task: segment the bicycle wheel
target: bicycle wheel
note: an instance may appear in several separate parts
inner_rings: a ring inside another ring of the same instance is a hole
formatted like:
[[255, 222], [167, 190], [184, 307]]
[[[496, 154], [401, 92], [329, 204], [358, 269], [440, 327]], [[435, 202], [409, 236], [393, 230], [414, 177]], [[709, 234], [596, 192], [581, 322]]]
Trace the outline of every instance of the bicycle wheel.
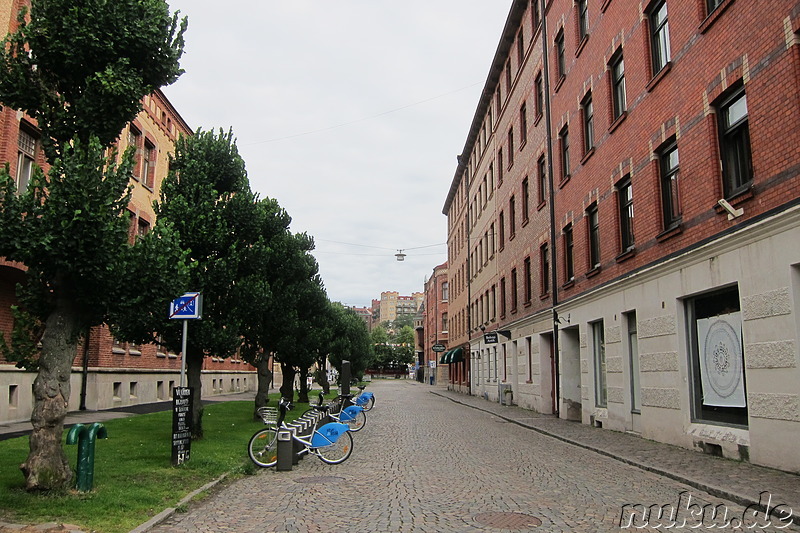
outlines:
[[340, 464], [349, 458], [352, 452], [353, 444], [353, 438], [349, 431], [341, 434], [337, 440], [333, 444], [315, 449], [315, 454], [324, 462], [328, 464]]
[[248, 450], [249, 455], [252, 461], [259, 466], [264, 468], [274, 466], [277, 461], [277, 431], [273, 426], [259, 431], [254, 434], [249, 441]]
[[350, 431], [355, 432], [359, 431], [363, 428], [366, 423], [366, 416], [363, 410], [359, 410], [359, 412], [352, 418], [343, 422], [348, 425]]
[[373, 396], [369, 398], [369, 399], [363, 406], [364, 411], [368, 411], [372, 409], [374, 407], [375, 401], [374, 396]]

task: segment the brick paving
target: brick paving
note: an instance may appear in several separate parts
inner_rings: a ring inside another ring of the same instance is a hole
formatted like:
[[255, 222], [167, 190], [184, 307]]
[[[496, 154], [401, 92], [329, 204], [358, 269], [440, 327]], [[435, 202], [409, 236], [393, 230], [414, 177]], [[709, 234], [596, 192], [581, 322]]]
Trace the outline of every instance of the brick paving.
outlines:
[[[625, 513], [633, 528], [654, 531], [669, 529], [694, 529], [704, 531], [800, 531], [799, 527], [762, 527], [767, 521], [740, 523], [746, 506], [757, 502], [762, 491], [772, 494], [772, 505], [783, 503], [800, 513], [800, 476], [711, 456], [617, 432], [566, 421], [513, 406], [508, 406], [405, 380], [376, 381], [371, 387], [378, 401], [364, 430], [354, 435], [355, 447], [352, 457], [342, 465], [326, 465], [310, 456], [288, 473], [270, 470], [209, 489], [210, 496], [190, 502], [186, 514], [167, 509], [156, 519], [135, 529], [135, 533], [220, 532], [339, 532], [347, 528], [380, 532], [448, 532], [509, 531], [594, 532], [619, 531], [623, 505], [686, 506], [673, 522], [652, 517], [645, 525], [638, 514]], [[77, 527], [59, 524], [23, 525], [0, 523], [0, 532], [77, 532]], [[720, 527], [726, 520], [707, 521], [719, 527], [703, 527], [689, 512], [708, 504], [728, 512], [728, 527]], [[108, 412], [109, 417], [136, 414]]]
[[[623, 505], [687, 505], [676, 521], [686, 529], [701, 525], [689, 512], [710, 504], [727, 513], [728, 527], [720, 527], [727, 520], [718, 515], [713, 527], [696, 530], [747, 531], [741, 521], [746, 505], [763, 490], [772, 491], [774, 504], [780, 501], [800, 510], [797, 476], [716, 458], [627, 435], [546, 417], [515, 407], [500, 406], [487, 401], [404, 380], [376, 381], [370, 388], [376, 395], [376, 406], [369, 414], [369, 424], [356, 435], [353, 456], [342, 465], [326, 465], [313, 457], [306, 458], [289, 473], [267, 469], [212, 492], [210, 496], [189, 505], [186, 513], [173, 513], [159, 524], [139, 529], [153, 533], [204, 532], [340, 532], [346, 530], [388, 532], [453, 532], [520, 531], [587, 532], [619, 531]], [[652, 515], [648, 524], [632, 522], [651, 532], [666, 529], [669, 517], [660, 522]], [[760, 531], [779, 531], [776, 522]]]

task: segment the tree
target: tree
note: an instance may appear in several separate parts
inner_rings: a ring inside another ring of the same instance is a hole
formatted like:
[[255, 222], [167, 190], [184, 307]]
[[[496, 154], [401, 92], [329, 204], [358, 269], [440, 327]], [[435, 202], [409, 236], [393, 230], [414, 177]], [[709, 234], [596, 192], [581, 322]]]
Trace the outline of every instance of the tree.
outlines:
[[[185, 354], [188, 386], [193, 389], [193, 437], [202, 438], [201, 370], [204, 356], [212, 354], [224, 358], [235, 354], [243, 344], [244, 318], [250, 309], [254, 291], [258, 290], [257, 261], [259, 255], [253, 250], [263, 236], [265, 217], [277, 217], [274, 227], [281, 228], [288, 225], [288, 218], [282, 210], [267, 215], [259, 206], [258, 199], [250, 190], [243, 160], [239, 155], [232, 133], [198, 131], [194, 136], [179, 138], [170, 165], [170, 171], [161, 188], [161, 201], [156, 207], [157, 219], [167, 221], [175, 227], [182, 248], [189, 251], [189, 259], [194, 267], [190, 272], [189, 289], [203, 294], [203, 315], [201, 320], [194, 321], [190, 329]], [[148, 318], [140, 321], [161, 336], [163, 343], [176, 350], [181, 346], [182, 329], [180, 324], [163, 321], [163, 308], [148, 307]], [[120, 326], [129, 336], [128, 323]]]
[[[22, 12], [18, 30], [7, 37], [0, 53], [0, 101], [35, 118], [43, 134], [43, 144], [50, 168], [46, 175], [38, 170], [27, 192], [18, 197], [6, 170], [0, 177], [0, 255], [27, 265], [27, 284], [19, 298], [27, 314], [42, 325], [39, 333], [41, 346], [34, 389], [33, 429], [28, 457], [21, 467], [29, 490], [67, 487], [72, 474], [60, 444], [69, 396], [69, 376], [80, 333], [88, 327], [105, 322], [132, 294], [159, 305], [186, 279], [182, 256], [170, 227], [158, 224], [151, 237], [128, 244], [127, 189], [132, 159], [128, 155], [118, 167], [104, 153], [138, 112], [141, 99], [158, 87], [174, 82], [181, 73], [178, 62], [183, 50], [183, 31], [163, 0], [131, 0], [116, 2], [97, 2], [66, 0], [33, 0], [27, 22]], [[147, 286], [129, 274], [142, 271], [144, 257], [165, 258], [150, 267], [165, 267], [146, 279], [155, 285]]]
[[334, 315], [333, 333], [328, 351], [331, 364], [341, 372], [341, 361], [348, 360], [351, 364], [351, 375], [356, 376], [362, 376], [374, 359], [375, 355], [372, 339], [365, 323], [352, 309], [346, 308], [341, 304], [337, 302], [331, 304]]

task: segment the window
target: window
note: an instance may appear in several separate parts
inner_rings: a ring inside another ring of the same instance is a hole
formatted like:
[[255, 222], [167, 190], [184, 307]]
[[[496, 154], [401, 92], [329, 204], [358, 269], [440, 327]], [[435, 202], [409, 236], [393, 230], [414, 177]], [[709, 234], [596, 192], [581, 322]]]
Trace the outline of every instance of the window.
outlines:
[[447, 282], [442, 282], [441, 289], [441, 297], [443, 301], [448, 301], [449, 299], [449, 283]]
[[140, 217], [137, 219], [136, 236], [137, 240], [143, 237], [148, 233], [150, 229], [150, 225], [147, 221]]
[[720, 144], [722, 160], [723, 184], [723, 191], [726, 198], [733, 196], [747, 189], [751, 183], [753, 178], [749, 136], [748, 113], [746, 96], [743, 87], [721, 103], [718, 108], [719, 112]]
[[135, 149], [134, 161], [133, 176], [138, 179], [141, 175], [141, 159], [142, 155], [140, 145], [141, 147], [141, 132], [132, 125], [129, 126], [128, 139], [128, 147]]
[[617, 187], [621, 244], [621, 252], [624, 253], [634, 248], [633, 217], [633, 200], [630, 176], [626, 176], [623, 180]]
[[545, 159], [544, 155], [542, 155], [537, 162], [538, 191], [538, 201], [539, 205], [543, 205], [546, 201], [547, 189], [547, 177]]
[[723, 0], [706, 0], [707, 2], [708, 13], [710, 14], [713, 11], [721, 4], [722, 4]]
[[497, 179], [498, 187], [502, 184], [503, 180], [503, 151], [501, 147], [498, 151], [498, 177]]
[[549, 255], [547, 242], [540, 247], [540, 270], [542, 279], [541, 280], [541, 294], [545, 295], [549, 293], [550, 270], [549, 269]]
[[513, 166], [514, 158], [514, 137], [513, 126], [509, 129], [508, 136], [508, 168], [511, 168]]
[[511, 295], [510, 293], [511, 300], [511, 312], [517, 312], [518, 287], [517, 276], [517, 272], [516, 268], [511, 270]]
[[742, 320], [740, 308], [740, 296], [737, 286], [689, 299], [686, 304], [690, 362], [690, 380], [692, 421], [705, 421], [747, 427], [748, 423], [747, 395], [744, 368], [745, 346], [742, 341]]
[[525, 145], [527, 141], [527, 112], [526, 103], [522, 103], [520, 110], [520, 145], [521, 147]]
[[573, 229], [572, 224], [568, 224], [563, 230], [564, 248], [564, 268], [565, 282], [568, 282], [574, 279], [574, 270], [573, 247]]
[[508, 61], [506, 64], [506, 81], [507, 91], [508, 95], [510, 95], [512, 90], [512, 77], [511, 64], [511, 60], [510, 57]]
[[618, 119], [626, 110], [626, 94], [624, 74], [624, 60], [621, 53], [614, 57], [609, 65], [611, 73], [612, 94], [613, 108], [613, 116], [614, 120]]
[[502, 319], [506, 314], [506, 280], [504, 276], [500, 281], [500, 315]]
[[544, 97], [542, 76], [540, 72], [535, 79], [535, 109], [537, 117], [541, 117], [543, 115], [544, 105]]
[[27, 189], [33, 174], [35, 163], [37, 139], [32, 135], [20, 128], [18, 136], [18, 160], [15, 184], [18, 194], [24, 193]]
[[515, 235], [516, 225], [516, 214], [515, 197], [512, 195], [509, 200], [509, 235], [510, 239], [513, 239]]
[[559, 139], [561, 163], [561, 180], [566, 180], [570, 175], [569, 143], [569, 135], [568, 126], [566, 126], [559, 132]]
[[679, 198], [679, 161], [677, 145], [674, 142], [661, 151], [659, 156], [660, 170], [660, 178], [662, 199], [663, 221], [665, 230], [673, 227], [679, 223], [681, 218], [681, 214]]
[[541, 21], [540, 11], [539, 0], [531, 0], [531, 8], [533, 27], [535, 30], [540, 25]]
[[557, 76], [561, 78], [565, 77], [566, 73], [565, 56], [565, 51], [564, 34], [562, 28], [558, 33], [555, 39]]
[[653, 64], [653, 76], [661, 71], [671, 59], [670, 50], [669, 25], [668, 24], [666, 0], [661, 0], [652, 9], [649, 16], [651, 35], [652, 58]]
[[499, 230], [499, 247], [501, 250], [504, 246], [505, 236], [505, 218], [504, 213], [502, 210], [499, 214], [498, 222]]
[[521, 69], [525, 54], [524, 36], [522, 28], [521, 28], [518, 35], [517, 40], [518, 64], [519, 68]]
[[595, 382], [595, 403], [597, 407], [607, 407], [607, 401], [606, 364], [604, 333], [603, 320], [591, 324], [593, 343], [593, 351]]
[[448, 314], [449, 313], [445, 312], [441, 314], [441, 321], [442, 333], [447, 333], [448, 331]]
[[155, 173], [155, 160], [156, 150], [154, 145], [146, 139], [144, 145], [144, 150], [142, 162], [142, 171], [141, 176], [144, 184], [151, 189], [154, 189]]
[[527, 176], [522, 180], [521, 190], [522, 212], [522, 218], [523, 224], [528, 222], [529, 218], [529, 180]]
[[523, 279], [524, 301], [526, 303], [530, 303], [532, 296], [532, 277], [531, 260], [529, 256], [524, 259]]
[[579, 42], [588, 37], [588, 13], [587, 0], [578, 0], [577, 4], [578, 14]]
[[584, 98], [581, 104], [582, 110], [584, 141], [584, 154], [588, 154], [594, 147], [593, 107], [591, 91]]
[[599, 223], [598, 208], [596, 203], [590, 206], [586, 211], [588, 230], [589, 256], [589, 266], [590, 270], [600, 267], [600, 246]]

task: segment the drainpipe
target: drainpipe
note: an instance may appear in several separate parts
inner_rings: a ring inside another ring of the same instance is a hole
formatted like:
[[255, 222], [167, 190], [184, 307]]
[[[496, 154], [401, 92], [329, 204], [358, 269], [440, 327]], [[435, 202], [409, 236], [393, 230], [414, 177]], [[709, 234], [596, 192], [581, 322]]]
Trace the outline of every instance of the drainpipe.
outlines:
[[[471, 314], [471, 285], [472, 281], [470, 256], [471, 244], [470, 236], [471, 232], [469, 212], [469, 203], [470, 183], [469, 168], [466, 164], [464, 168], [465, 190], [465, 198], [466, 252], [467, 288], [467, 306], [466, 308], [468, 329], [467, 338], [467, 350], [470, 355], [471, 349], [471, 335], [472, 331]], [[473, 378], [470, 375], [470, 380]], [[460, 156], [459, 161], [460, 164]]]
[[83, 362], [81, 382], [81, 389], [79, 410], [87, 410], [86, 403], [88, 375], [89, 352], [90, 328], [87, 328], [84, 337]]
[[555, 365], [554, 386], [555, 390], [555, 415], [560, 416], [560, 359], [558, 325], [558, 317], [556, 307], [558, 302], [557, 277], [556, 228], [555, 197], [555, 184], [553, 168], [553, 150], [550, 91], [549, 61], [548, 63], [549, 51], [547, 32], [547, 0], [538, 0], [540, 4], [542, 31], [541, 30], [543, 55], [544, 103], [548, 168], [549, 200], [550, 232], [550, 254], [551, 276], [553, 340], [552, 341]]

